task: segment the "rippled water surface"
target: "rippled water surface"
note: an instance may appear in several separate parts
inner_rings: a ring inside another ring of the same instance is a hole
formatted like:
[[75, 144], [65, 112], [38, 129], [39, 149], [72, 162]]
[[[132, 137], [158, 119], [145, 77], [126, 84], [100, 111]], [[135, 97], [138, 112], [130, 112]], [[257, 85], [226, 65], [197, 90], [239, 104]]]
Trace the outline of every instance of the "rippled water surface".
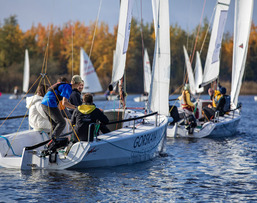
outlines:
[[[239, 124], [237, 134], [232, 137], [221, 139], [174, 139], [168, 138], [166, 145], [167, 156], [158, 157], [150, 161], [133, 165], [76, 171], [71, 170], [55, 171], [25, 171], [5, 169], [0, 169], [0, 201], [7, 202], [93, 202], [257, 202], [257, 124], [256, 119], [257, 105], [252, 96], [242, 96], [238, 99], [242, 102], [242, 118]], [[9, 100], [7, 95], [0, 96], [0, 107], [1, 117], [8, 116], [11, 111], [19, 101], [15, 100]], [[17, 131], [22, 119], [10, 120], [0, 127], [0, 135]], [[104, 109], [118, 107], [118, 104], [111, 102], [95, 102], [97, 106]], [[25, 103], [23, 100], [12, 115], [21, 115], [26, 112]], [[133, 95], [128, 97], [128, 106], [139, 106], [144, 107], [143, 103], [137, 104], [133, 102]], [[21, 126], [22, 130], [27, 129], [29, 125], [26, 118]]]

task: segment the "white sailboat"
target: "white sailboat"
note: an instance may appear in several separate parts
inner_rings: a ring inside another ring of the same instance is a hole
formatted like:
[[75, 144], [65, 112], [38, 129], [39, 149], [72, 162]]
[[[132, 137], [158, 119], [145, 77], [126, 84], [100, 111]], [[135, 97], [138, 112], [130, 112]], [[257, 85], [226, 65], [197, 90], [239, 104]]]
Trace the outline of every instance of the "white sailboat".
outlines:
[[23, 87], [22, 91], [23, 91], [21, 95], [15, 94], [12, 95], [8, 98], [11, 99], [18, 99], [19, 96], [24, 97], [26, 94], [29, 88], [29, 81], [30, 75], [30, 71], [29, 56], [28, 51], [26, 48], [25, 53], [24, 67], [23, 82]]
[[[82, 91], [82, 93], [95, 93], [102, 92], [103, 90], [101, 85], [94, 67], [89, 57], [86, 53], [82, 47], [80, 50], [80, 75], [84, 82], [84, 87]], [[105, 100], [107, 99], [105, 95], [101, 94], [103, 95], [94, 95], [94, 100], [98, 101], [99, 100]]]
[[[214, 119], [196, 127], [191, 133], [184, 127], [186, 126], [182, 124], [183, 120], [179, 123], [174, 131], [168, 131], [168, 137], [191, 137], [195, 138], [210, 137], [217, 137], [230, 136], [235, 133], [241, 117], [240, 112], [240, 106], [238, 106], [238, 97], [240, 90], [245, 66], [251, 22], [252, 20], [253, 0], [249, 0], [245, 1], [241, 0], [236, 0], [234, 24], [234, 38], [233, 61], [232, 73], [231, 94], [231, 111], [223, 116], [216, 115]], [[231, 0], [219, 0], [216, 9], [215, 19], [222, 20], [220, 21], [214, 22], [214, 27], [212, 31], [211, 39], [204, 72], [203, 86], [217, 79], [219, 72], [219, 53], [221, 45], [221, 40], [224, 28], [224, 25], [230, 1]], [[244, 30], [244, 32], [240, 32], [240, 30]]]
[[[44, 144], [40, 146], [36, 144], [48, 139], [48, 135], [41, 132], [32, 131], [20, 133], [17, 137], [16, 133], [7, 135], [3, 139], [0, 138], [0, 167], [15, 168], [26, 170], [37, 169], [66, 169], [98, 167], [113, 166], [125, 164], [132, 164], [138, 162], [146, 161], [155, 157], [162, 151], [166, 137], [166, 132], [168, 121], [166, 116], [159, 115], [156, 113], [145, 115], [142, 113], [125, 109], [112, 109], [104, 112], [111, 122], [115, 122], [108, 126], [111, 132], [97, 136], [93, 142], [86, 142], [82, 141], [56, 151], [59, 153], [53, 153], [44, 157], [40, 156], [40, 151], [44, 148]], [[118, 33], [116, 49], [116, 60], [112, 80], [114, 83], [122, 77], [124, 72], [126, 56], [126, 47], [127, 40], [123, 37], [127, 35], [129, 26], [132, 13], [132, 5], [133, 1], [129, 0], [121, 0]], [[32, 147], [26, 147], [33, 145]]]
[[134, 100], [136, 102], [140, 102], [147, 101], [148, 99], [148, 95], [150, 91], [151, 77], [151, 67], [148, 54], [147, 49], [145, 49], [144, 52], [144, 70], [143, 68], [144, 72], [144, 94], [139, 96], [140, 97], [135, 97]]

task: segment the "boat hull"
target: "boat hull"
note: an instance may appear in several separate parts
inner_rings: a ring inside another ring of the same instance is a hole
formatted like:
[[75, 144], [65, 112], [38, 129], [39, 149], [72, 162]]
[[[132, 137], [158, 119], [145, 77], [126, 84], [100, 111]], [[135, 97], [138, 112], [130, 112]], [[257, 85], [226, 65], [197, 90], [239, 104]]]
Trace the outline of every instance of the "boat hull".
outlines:
[[211, 138], [228, 137], [233, 135], [235, 134], [241, 117], [239, 113], [240, 112], [238, 112], [233, 115], [232, 113], [223, 117], [218, 117], [220, 118], [214, 121], [210, 121], [205, 123], [201, 126], [196, 126], [198, 127], [194, 128], [193, 133], [190, 134], [188, 130], [185, 125], [179, 124], [168, 126], [167, 131], [167, 137], [175, 137], [196, 138], [202, 138], [206, 137]]
[[[16, 156], [10, 152], [6, 157], [5, 154], [0, 148], [0, 166], [7, 168], [14, 168], [26, 170], [39, 169], [79, 169], [95, 167], [116, 166], [118, 165], [129, 164], [150, 160], [157, 156], [163, 150], [165, 142], [167, 129], [168, 119], [164, 116], [158, 116], [158, 120], [155, 115], [143, 119], [137, 120], [134, 126], [134, 121], [125, 122], [122, 127], [109, 133], [100, 135], [92, 142], [78, 142], [69, 147], [59, 150], [57, 154], [49, 155], [42, 157], [40, 152], [46, 148], [42, 146], [34, 149], [26, 148], [27, 145], [25, 135], [31, 132], [31, 137], [28, 139], [33, 140], [28, 145], [34, 145], [48, 139], [40, 136], [39, 132], [28, 131], [19, 137], [24, 139], [23, 147], [19, 147], [19, 151], [15, 149], [16, 145], [13, 145], [14, 151], [16, 150], [18, 156]], [[142, 115], [142, 113], [137, 114], [135, 111], [126, 110], [123, 118], [126, 119]], [[4, 140], [0, 140], [0, 145], [5, 147], [5, 152], [8, 147]], [[105, 113], [112, 116], [118, 112], [110, 111]], [[7, 134], [6, 138], [11, 138], [11, 136]], [[119, 114], [124, 113], [120, 110]]]

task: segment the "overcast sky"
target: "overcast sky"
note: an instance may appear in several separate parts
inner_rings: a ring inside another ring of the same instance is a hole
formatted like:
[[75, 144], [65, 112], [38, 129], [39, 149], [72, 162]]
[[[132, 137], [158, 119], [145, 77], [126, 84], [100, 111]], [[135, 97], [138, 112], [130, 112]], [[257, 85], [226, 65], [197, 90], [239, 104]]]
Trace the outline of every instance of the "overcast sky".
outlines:
[[[60, 26], [69, 21], [79, 21], [84, 22], [87, 26], [91, 20], [91, 22], [96, 20], [100, 2], [100, 0], [0, 0], [0, 23], [3, 23], [3, 20], [11, 15], [17, 15], [18, 23], [23, 31], [30, 29], [33, 24], [37, 25], [39, 22], [45, 26], [51, 23]], [[205, 0], [169, 0], [170, 12], [170, 24], [173, 25], [177, 24], [185, 30], [191, 30], [197, 26], [200, 21], [202, 11]], [[109, 24], [109, 31], [113, 33], [113, 26], [118, 24], [119, 8], [119, 4], [120, 0], [102, 0], [99, 21], [103, 21]], [[142, 0], [142, 16], [144, 22], [152, 22], [153, 17], [152, 12], [151, 0]], [[226, 27], [226, 31], [233, 32], [234, 0], [231, 1]], [[211, 18], [216, 1], [214, 0], [206, 0], [205, 8], [203, 16], [209, 19]], [[140, 20], [141, 16], [141, 0], [134, 0], [133, 17]], [[254, 23], [257, 24], [257, 1], [255, 0], [253, 19]]]

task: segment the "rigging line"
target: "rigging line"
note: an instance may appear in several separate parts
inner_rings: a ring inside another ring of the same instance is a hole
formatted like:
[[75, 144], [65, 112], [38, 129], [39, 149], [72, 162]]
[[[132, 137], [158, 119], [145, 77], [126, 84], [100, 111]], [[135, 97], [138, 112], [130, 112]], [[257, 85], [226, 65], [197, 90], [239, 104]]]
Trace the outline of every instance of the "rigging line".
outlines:
[[[12, 147], [12, 145], [16, 137], [17, 136], [20, 129], [24, 121], [28, 114], [27, 114], [29, 110], [29, 108], [27, 108], [26, 112], [18, 129], [14, 137], [11, 142], [9, 147], [6, 153], [7, 154]], [[27, 94], [32, 88], [32, 87], [37, 83], [35, 82], [39, 79], [40, 75], [37, 80], [35, 81], [31, 87], [23, 97], [13, 110], [12, 112], [13, 112], [20, 102], [25, 98]], [[2, 123], [0, 127], [2, 126], [4, 122], [8, 119], [9, 115], [3, 123]], [[42, 76], [41, 78], [40, 82], [42, 80]], [[32, 105], [32, 102], [31, 103]]]
[[196, 47], [196, 46], [198, 39], [201, 26], [203, 15], [205, 8], [206, 0], [204, 0], [204, 3], [201, 16], [200, 21], [198, 28], [197, 34], [195, 42], [193, 51], [192, 56], [190, 61], [192, 65], [192, 62], [194, 55]]
[[[24, 95], [22, 98], [14, 108], [11, 112], [2, 123], [0, 126], [1, 129], [2, 125], [6, 122], [13, 112], [18, 106], [25, 97]], [[32, 90], [31, 89], [38, 80], [40, 76], [39, 76], [32, 86], [30, 88], [28, 91]]]
[[206, 32], [201, 48], [199, 54], [201, 55], [202, 50], [205, 43], [205, 41], [207, 37], [210, 27], [211, 23], [213, 19], [214, 13], [216, 8], [216, 6], [213, 10], [210, 22], [209, 21], [208, 27], [206, 31]]
[[[99, 19], [100, 12], [102, 3], [102, 0], [100, 0], [100, 4], [99, 7], [96, 21], [95, 25], [95, 29], [94, 30], [92, 42], [89, 54], [89, 60], [90, 60], [93, 47], [96, 33], [97, 28]], [[88, 64], [90, 63], [87, 63], [87, 66], [86, 71], [88, 68]]]
[[144, 51], [145, 47], [144, 47], [143, 32], [143, 27], [142, 12], [142, 0], [141, 1], [141, 36], [142, 50], [142, 57], [143, 61], [142, 59], [143, 73], [143, 78], [144, 80], [143, 80], [145, 84], [145, 79], [144, 68]]
[[[71, 48], [72, 54], [71, 52], [72, 57], [71, 55], [72, 61], [72, 65], [71, 63], [72, 67], [72, 77], [74, 73], [73, 72], [74, 68], [73, 64], [74, 66], [74, 57], [73, 59], [74, 55], [74, 24], [73, 20], [72, 20], [71, 25], [71, 30], [72, 28], [71, 33], [71, 42], [72, 40]], [[73, 18], [72, 7], [73, 3], [72, 5], [72, 0], [71, 1], [71, 19], [74, 19]]]

